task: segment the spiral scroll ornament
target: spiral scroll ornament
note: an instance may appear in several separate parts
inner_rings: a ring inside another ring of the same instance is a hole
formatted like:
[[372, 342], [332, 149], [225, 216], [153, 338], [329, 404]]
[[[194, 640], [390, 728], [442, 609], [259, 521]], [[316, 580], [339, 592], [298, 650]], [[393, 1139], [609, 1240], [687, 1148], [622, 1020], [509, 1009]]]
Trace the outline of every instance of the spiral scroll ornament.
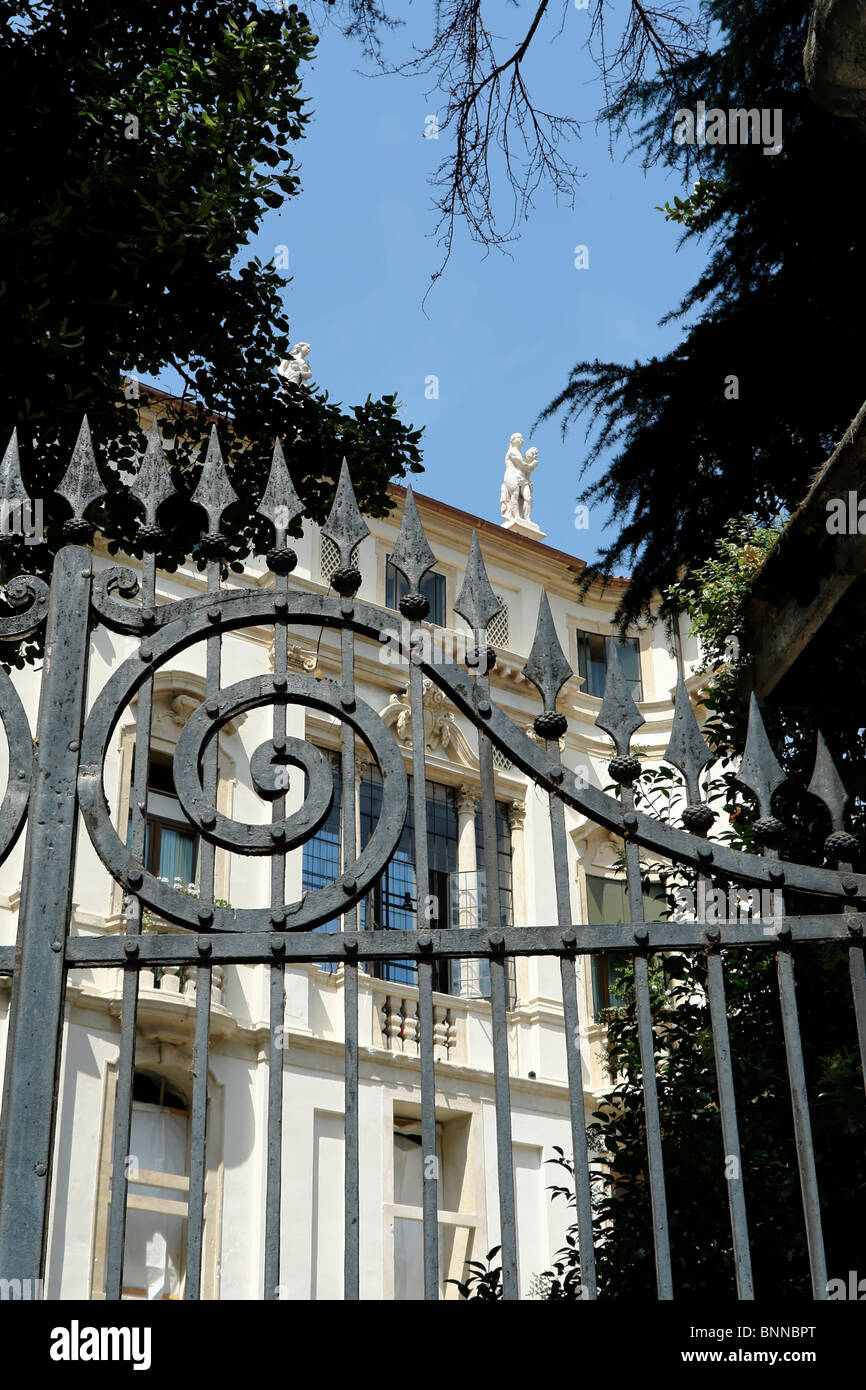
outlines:
[[408, 805], [408, 781], [401, 752], [389, 728], [372, 708], [335, 681], [301, 675], [266, 674], [252, 677], [207, 696], [188, 718], [175, 749], [174, 780], [179, 802], [192, 827], [206, 839], [225, 850], [255, 855], [269, 855], [295, 849], [315, 834], [329, 814], [336, 795], [331, 764], [319, 749], [300, 738], [268, 739], [253, 752], [250, 765], [254, 788], [265, 802], [275, 801], [286, 790], [280, 768], [293, 767], [305, 773], [307, 789], [302, 806], [277, 822], [246, 824], [225, 815], [207, 798], [200, 771], [207, 748], [223, 726], [251, 709], [283, 703], [314, 709], [348, 724], [378, 764], [385, 789], [382, 812], [367, 845], [333, 882], [293, 903], [264, 908], [233, 908], [194, 900], [149, 872], [127, 849], [112, 823], [102, 785], [102, 770], [109, 741], [121, 714], [149, 672], [177, 646], [177, 635], [168, 627], [153, 641], [162, 651], [146, 648], [123, 664], [101, 692], [88, 719], [82, 741], [79, 789], [81, 810], [95, 848], [110, 872], [151, 910], [183, 927], [221, 931], [308, 930], [332, 919], [360, 900], [381, 874], [397, 848]]

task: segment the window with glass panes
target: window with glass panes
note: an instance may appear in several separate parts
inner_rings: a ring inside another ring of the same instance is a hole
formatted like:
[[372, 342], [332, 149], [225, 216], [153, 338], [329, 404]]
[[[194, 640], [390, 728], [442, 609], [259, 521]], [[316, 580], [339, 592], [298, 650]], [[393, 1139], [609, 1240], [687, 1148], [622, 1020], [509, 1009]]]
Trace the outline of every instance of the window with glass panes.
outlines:
[[[429, 570], [420, 583], [420, 591], [428, 600], [431, 607], [426, 621], [441, 626], [446, 626], [446, 597], [445, 576]], [[397, 609], [401, 597], [405, 596], [408, 591], [405, 579], [388, 557], [386, 564], [386, 607], [393, 609]]]
[[[360, 930], [415, 930], [418, 885], [416, 881], [414, 808], [411, 777], [408, 813], [394, 856], [374, 888], [359, 905]], [[426, 791], [428, 882], [423, 894], [435, 902], [435, 911], [430, 920], [431, 927], [449, 928], [452, 923], [452, 899], [457, 871], [457, 814], [455, 789], [427, 780]], [[334, 774], [335, 800], [327, 822], [303, 847], [302, 885], [305, 891], [315, 891], [340, 875], [340, 761], [337, 753], [329, 753]], [[367, 768], [359, 788], [359, 823], [360, 849], [365, 847], [377, 824], [382, 804], [382, 783], [377, 767]], [[506, 922], [511, 922], [511, 842], [507, 805], [497, 802], [498, 851]], [[375, 975], [395, 983], [414, 984], [418, 974], [412, 961], [396, 960], [373, 963], [368, 967]], [[434, 989], [453, 993], [460, 963], [434, 962]], [[479, 866], [483, 866], [483, 831], [480, 808], [475, 819]], [[334, 918], [318, 930], [339, 931], [339, 919]], [[489, 994], [489, 970], [482, 989]], [[482, 901], [481, 910], [486, 924], [486, 905]], [[478, 879], [483, 886], [483, 867]]]
[[[166, 755], [154, 754], [151, 758], [148, 771], [147, 806], [144, 862], [149, 872], [172, 883], [178, 880], [185, 886], [195, 883], [197, 875], [199, 838], [192, 830], [182, 811], [174, 786], [171, 759]], [[134, 785], [131, 784], [130, 801], [134, 796]], [[127, 840], [131, 834], [131, 811]]]
[[[607, 666], [607, 638], [602, 634], [578, 631], [576, 635], [578, 666], [578, 672], [584, 681], [582, 692], [598, 698], [604, 697]], [[643, 700], [643, 692], [640, 665], [639, 644], [635, 638], [626, 638], [617, 642], [617, 652], [623, 674], [630, 685], [632, 697], [636, 701]]]
[[[592, 925], [622, 923], [631, 920], [626, 882], [622, 880], [586, 874], [587, 922]], [[597, 1015], [604, 1009], [621, 1007], [625, 1002], [618, 992], [617, 972], [631, 957], [629, 952], [612, 951], [591, 956], [593, 1003], [593, 1011]], [[653, 884], [642, 894], [645, 921], [656, 921], [662, 917], [667, 907], [664, 892], [660, 884]]]

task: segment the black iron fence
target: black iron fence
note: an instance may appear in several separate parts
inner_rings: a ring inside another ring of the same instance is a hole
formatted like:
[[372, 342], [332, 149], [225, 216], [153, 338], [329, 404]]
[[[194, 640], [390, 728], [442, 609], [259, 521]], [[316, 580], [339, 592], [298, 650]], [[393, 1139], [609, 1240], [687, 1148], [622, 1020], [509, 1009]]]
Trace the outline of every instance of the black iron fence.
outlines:
[[[636, 811], [634, 789], [642, 767], [628, 745], [643, 721], [611, 646], [605, 697], [596, 722], [616, 745], [609, 768], [621, 794], [608, 796], [562, 765], [559, 742], [568, 725], [555, 704], [571, 672], [559, 645], [545, 594], [524, 673], [542, 698], [531, 738], [492, 702], [489, 675], [496, 658], [484, 635], [502, 605], [491, 590], [475, 536], [456, 607], [474, 636], [464, 662], [408, 661], [414, 824], [425, 826], [424, 678], [437, 685], [478, 730], [487, 925], [453, 929], [428, 918], [420, 894], [408, 930], [359, 931], [358, 908], [394, 855], [410, 803], [410, 781], [395, 736], [355, 689], [355, 644], [380, 641], [381, 611], [356, 599], [361, 580], [352, 555], [367, 532], [344, 464], [325, 534], [340, 557], [328, 596], [289, 586], [295, 559], [286, 530], [302, 510], [278, 444], [260, 511], [274, 527], [270, 587], [226, 589], [221, 581], [222, 513], [236, 499], [214, 434], [193, 500], [206, 511], [207, 591], [197, 597], [157, 604], [155, 575], [162, 542], [158, 510], [174, 492], [155, 428], [129, 490], [143, 510], [141, 576], [118, 564], [94, 574], [87, 510], [104, 492], [85, 425], [60, 491], [72, 508], [50, 583], [19, 576], [5, 592], [18, 611], [0, 620], [0, 642], [12, 644], [44, 627], [45, 655], [35, 737], [11, 679], [0, 669], [0, 710], [9, 750], [9, 775], [0, 810], [0, 858], [26, 833], [17, 944], [0, 949], [0, 972], [13, 977], [0, 1147], [0, 1280], [44, 1279], [64, 995], [70, 970], [121, 967], [123, 982], [113, 1130], [104, 1293], [121, 1297], [140, 975], [144, 969], [180, 967], [196, 981], [184, 1297], [201, 1297], [212, 988], [217, 967], [265, 963], [271, 972], [263, 1297], [279, 1297], [285, 965], [314, 962], [343, 966], [345, 1022], [345, 1298], [359, 1294], [358, 969], [398, 959], [417, 969], [422, 1152], [436, 1155], [434, 982], [443, 961], [482, 960], [490, 998], [504, 1297], [518, 1297], [507, 1020], [509, 963], [519, 956], [548, 955], [560, 961], [583, 1297], [597, 1295], [590, 1168], [585, 1137], [576, 959], [621, 949], [633, 957], [658, 1297], [674, 1297], [649, 980], [649, 957], [661, 951], [705, 952], [724, 1153], [737, 1161], [727, 1185], [738, 1295], [753, 1297], [746, 1201], [725, 998], [724, 948], [746, 945], [775, 954], [813, 1294], [825, 1298], [827, 1283], [809, 1105], [796, 1003], [792, 946], [804, 942], [835, 942], [848, 952], [861, 1060], [866, 1056], [866, 979], [863, 938], [866, 877], [851, 872], [855, 841], [842, 828], [846, 795], [822, 741], [810, 790], [828, 806], [833, 825], [826, 868], [781, 862], [772, 848], [780, 828], [770, 803], [782, 777], [754, 703], [739, 781], [758, 797], [760, 858], [706, 838], [714, 817], [700, 795], [699, 775], [710, 758], [681, 679], [667, 759], [683, 772], [689, 795], [680, 830]], [[198, 899], [161, 880], [145, 863], [146, 800], [133, 799], [128, 839], [113, 824], [103, 786], [105, 759], [123, 711], [137, 698], [134, 786], [146, 787], [155, 674], [164, 663], [202, 642], [206, 645], [206, 691], [178, 738], [172, 774], [183, 813], [201, 840]], [[495, 749], [548, 795], [558, 920], [533, 928], [507, 920], [498, 854], [494, 769]], [[341, 721], [341, 785], [354, 786], [356, 740], [373, 756], [384, 789], [377, 824], [361, 849], [353, 797], [341, 800], [341, 867], [331, 883], [286, 902], [286, 856], [316, 832], [331, 811], [335, 783], [328, 760], [308, 742], [286, 735], [286, 710], [292, 704], [316, 710]], [[630, 921], [591, 926], [574, 920], [566, 855], [566, 805], [623, 837]], [[239, 824], [217, 809], [218, 730], [234, 716], [263, 705], [273, 708], [273, 735], [250, 759], [254, 786], [272, 808], [270, 824]], [[79, 819], [104, 865], [124, 892], [124, 930], [92, 937], [70, 936], [71, 898]], [[703, 906], [709, 876], [762, 891], [816, 895], [816, 915], [778, 917], [770, 934], [762, 918], [710, 922]], [[399, 605], [410, 647], [429, 608], [421, 583], [435, 562], [409, 489], [392, 562], [406, 583]], [[639, 847], [697, 874], [696, 920], [644, 921]], [[216, 848], [270, 859], [270, 906], [228, 907], [214, 895]], [[222, 686], [222, 634], [257, 625], [274, 630], [273, 671]], [[339, 634], [341, 670], [337, 680], [289, 671], [287, 629], [306, 625]], [[99, 625], [137, 639], [137, 650], [116, 667], [86, 712], [91, 633]], [[436, 1161], [423, 1164], [423, 1236], [425, 1297], [439, 1297]], [[308, 791], [301, 808], [287, 815], [284, 768], [304, 772]], [[3, 464], [7, 496], [24, 496], [14, 442]], [[429, 882], [425, 835], [416, 835], [416, 882]], [[145, 911], [183, 929], [172, 933], [142, 933]], [[315, 931], [338, 918], [341, 932]]]

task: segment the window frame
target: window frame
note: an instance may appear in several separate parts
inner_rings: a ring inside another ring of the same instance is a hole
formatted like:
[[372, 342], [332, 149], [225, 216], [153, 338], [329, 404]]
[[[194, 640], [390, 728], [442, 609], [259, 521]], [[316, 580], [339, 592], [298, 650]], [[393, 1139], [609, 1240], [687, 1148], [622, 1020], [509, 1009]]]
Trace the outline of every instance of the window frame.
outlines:
[[574, 628], [578, 673], [583, 681], [581, 693], [595, 699], [602, 699], [604, 692], [603, 685], [600, 693], [596, 693], [589, 688], [589, 667], [601, 664], [590, 658], [588, 648], [588, 639], [593, 638], [599, 639], [603, 643], [604, 661], [604, 672], [606, 677], [608, 643], [614, 640], [619, 647], [628, 647], [634, 651], [636, 660], [638, 674], [636, 678], [625, 675], [631, 690], [632, 698], [639, 704], [644, 701], [645, 695], [640, 639], [632, 636], [627, 636], [623, 639], [616, 638], [609, 634], [579, 627]]

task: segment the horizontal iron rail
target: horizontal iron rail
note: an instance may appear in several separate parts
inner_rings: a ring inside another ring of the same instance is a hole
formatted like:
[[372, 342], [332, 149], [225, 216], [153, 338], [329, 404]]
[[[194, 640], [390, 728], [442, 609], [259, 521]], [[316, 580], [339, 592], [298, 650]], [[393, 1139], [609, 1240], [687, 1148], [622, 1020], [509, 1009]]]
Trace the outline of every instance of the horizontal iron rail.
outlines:
[[848, 940], [860, 944], [866, 925], [866, 914], [785, 917], [779, 932], [754, 923], [721, 923], [712, 927], [699, 923], [577, 924], [570, 929], [557, 927], [508, 927], [492, 934], [483, 929], [457, 928], [419, 935], [411, 931], [271, 933], [149, 934], [134, 938], [114, 935], [102, 937], [73, 937], [68, 944], [66, 957], [69, 968], [118, 966], [134, 956], [143, 965], [200, 963], [204, 954], [215, 963], [272, 963], [276, 959], [334, 962], [348, 958], [361, 960], [475, 958], [540, 955], [589, 954], [611, 951], [659, 951], [752, 945], [775, 949], [790, 942], [802, 944]]

